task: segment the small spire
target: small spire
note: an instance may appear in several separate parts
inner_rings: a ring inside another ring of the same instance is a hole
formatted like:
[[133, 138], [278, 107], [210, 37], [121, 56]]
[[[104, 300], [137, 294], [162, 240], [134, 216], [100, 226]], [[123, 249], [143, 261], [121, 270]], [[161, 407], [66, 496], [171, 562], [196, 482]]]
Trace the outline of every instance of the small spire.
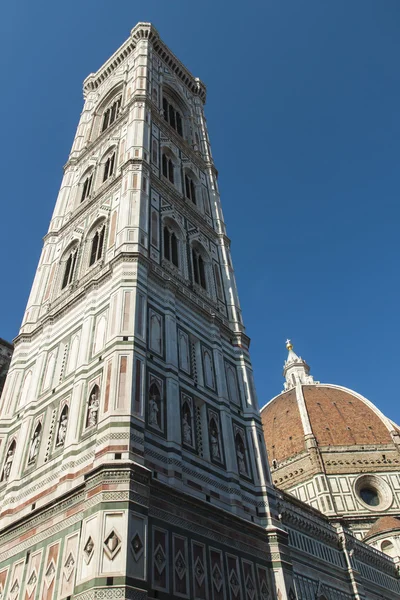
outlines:
[[284, 367], [283, 374], [286, 380], [284, 386], [285, 391], [295, 387], [297, 383], [306, 384], [311, 384], [315, 383], [312, 376], [309, 373], [310, 369], [306, 362], [294, 352], [292, 341], [288, 338], [286, 341], [286, 347], [288, 351], [288, 356], [285, 362]]

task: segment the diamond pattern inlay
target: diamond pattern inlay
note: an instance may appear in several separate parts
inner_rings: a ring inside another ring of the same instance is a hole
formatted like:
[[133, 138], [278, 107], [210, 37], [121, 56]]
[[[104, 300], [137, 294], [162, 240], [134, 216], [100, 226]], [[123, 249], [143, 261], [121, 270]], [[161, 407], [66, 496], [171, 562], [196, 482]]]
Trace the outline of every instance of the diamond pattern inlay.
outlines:
[[73, 555], [72, 552], [70, 552], [64, 565], [64, 573], [67, 580], [68, 582], [70, 578], [75, 566], [75, 560]]
[[137, 562], [143, 553], [144, 549], [144, 545], [140, 536], [138, 532], [136, 532], [136, 533], [132, 539], [131, 544], [131, 546], [134, 557], [134, 558]]
[[253, 582], [250, 576], [248, 575], [246, 579], [245, 585], [246, 589], [247, 596], [251, 599], [249, 600], [253, 600], [255, 596], [255, 587]]
[[186, 573], [186, 563], [182, 554], [179, 550], [175, 558], [175, 570], [180, 580], [182, 580]]
[[161, 575], [166, 565], [166, 556], [164, 551], [161, 545], [159, 543], [154, 554], [154, 559], [155, 565], [160, 575]]
[[20, 588], [19, 585], [18, 580], [15, 580], [13, 585], [10, 591], [11, 596], [11, 600], [15, 600], [18, 596]]
[[94, 552], [94, 543], [90, 535], [85, 545], [83, 550], [84, 554], [84, 557], [86, 564], [89, 564]]
[[200, 558], [198, 556], [197, 558], [194, 565], [194, 573], [199, 586], [201, 586], [204, 580], [205, 576], [205, 571], [204, 566]]
[[212, 570], [212, 576], [214, 585], [218, 593], [221, 589], [223, 584], [223, 580], [221, 571], [218, 565], [219, 564], [215, 564]]
[[236, 597], [238, 595], [240, 588], [240, 586], [238, 578], [234, 570], [232, 570], [230, 574], [229, 579], [230, 586], [234, 596]]
[[30, 577], [28, 578], [27, 585], [27, 590], [29, 598], [31, 596], [35, 586], [37, 582], [37, 575], [35, 570], [34, 569], [31, 573]]
[[266, 580], [263, 580], [261, 586], [261, 594], [262, 600], [268, 600], [270, 599], [268, 586], [267, 585], [265, 581]]
[[108, 557], [109, 557], [112, 561], [121, 548], [121, 540], [117, 533], [113, 529], [106, 538], [104, 542], [104, 549]]
[[50, 586], [55, 576], [56, 570], [55, 565], [53, 560], [51, 560], [50, 564], [49, 564], [45, 573], [45, 580], [47, 587], [51, 587]]

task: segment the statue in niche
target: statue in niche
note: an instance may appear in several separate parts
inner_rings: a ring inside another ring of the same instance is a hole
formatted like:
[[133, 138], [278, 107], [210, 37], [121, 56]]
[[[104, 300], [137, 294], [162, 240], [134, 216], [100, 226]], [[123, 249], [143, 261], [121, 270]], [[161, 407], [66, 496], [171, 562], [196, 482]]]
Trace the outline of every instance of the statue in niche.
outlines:
[[3, 480], [7, 481], [9, 477], [11, 469], [15, 451], [15, 445], [12, 445], [8, 450], [3, 470], [3, 474], [2, 479]]
[[64, 445], [66, 434], [68, 420], [68, 416], [67, 412], [63, 412], [61, 416], [57, 435], [56, 446], [60, 446]]
[[160, 423], [161, 423], [160, 407], [161, 401], [161, 397], [160, 392], [158, 386], [154, 383], [152, 383], [149, 390], [148, 419], [149, 425], [161, 429]]
[[94, 389], [90, 397], [88, 408], [87, 422], [87, 426], [90, 427], [97, 425], [98, 419], [99, 404], [98, 389]]
[[211, 455], [214, 460], [221, 460], [220, 450], [219, 443], [219, 433], [218, 428], [213, 418], [210, 423], [210, 439], [211, 451]]
[[159, 409], [157, 401], [157, 395], [153, 394], [150, 398], [149, 403], [149, 424], [155, 426], [159, 427]]
[[189, 445], [191, 446], [193, 445], [192, 438], [192, 428], [187, 419], [191, 417], [189, 411], [185, 405], [186, 410], [184, 410], [183, 415], [182, 427], [183, 433], [183, 439], [184, 443]]
[[34, 462], [37, 456], [39, 450], [40, 440], [41, 425], [39, 424], [36, 429], [32, 438], [28, 457], [28, 464], [30, 464]]
[[247, 470], [245, 460], [245, 450], [244, 445], [239, 435], [237, 435], [236, 438], [236, 453], [238, 465], [238, 469], [240, 474], [247, 475]]

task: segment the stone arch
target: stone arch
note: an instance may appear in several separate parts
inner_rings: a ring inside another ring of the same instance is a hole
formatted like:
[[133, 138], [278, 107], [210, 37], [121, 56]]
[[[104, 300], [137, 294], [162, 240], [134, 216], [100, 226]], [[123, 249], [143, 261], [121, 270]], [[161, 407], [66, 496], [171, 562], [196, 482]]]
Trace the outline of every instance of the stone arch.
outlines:
[[19, 403], [19, 408], [22, 408], [27, 402], [29, 396], [32, 377], [32, 369], [30, 369], [25, 375], [22, 386], [20, 398]]
[[186, 267], [185, 234], [178, 222], [170, 216], [165, 216], [162, 220], [162, 255], [165, 260], [167, 260], [169, 265], [173, 265], [182, 272], [186, 272]]
[[103, 349], [105, 344], [106, 339], [107, 323], [107, 318], [105, 313], [101, 314], [96, 322], [93, 341], [93, 355], [95, 355]]
[[179, 365], [182, 370], [190, 375], [191, 370], [190, 351], [190, 342], [188, 334], [179, 329], [178, 330], [178, 343], [179, 361]]
[[98, 166], [96, 171], [96, 175], [94, 189], [98, 188], [109, 179], [116, 174], [117, 164], [117, 144], [111, 144], [107, 149], [102, 155], [98, 162]]
[[198, 176], [190, 164], [183, 168], [183, 193], [186, 200], [190, 200], [201, 212], [204, 212], [203, 206], [202, 185], [200, 180]]
[[193, 281], [198, 287], [203, 289], [213, 295], [214, 290], [211, 258], [208, 252], [205, 248], [197, 239], [191, 241], [191, 257], [192, 277]]
[[149, 348], [153, 351], [160, 355], [163, 353], [163, 324], [161, 315], [154, 311], [149, 311]]
[[206, 347], [203, 351], [204, 378], [205, 385], [213, 390], [215, 387], [215, 379], [213, 359], [212, 355], [212, 351], [207, 348]]
[[179, 133], [179, 126], [173, 127], [190, 145], [192, 142], [192, 135], [190, 123], [191, 121], [191, 110], [179, 91], [171, 80], [163, 83], [162, 90], [162, 105], [164, 120], [170, 123], [170, 118], [166, 119], [165, 110], [166, 110], [165, 99], [168, 103], [168, 111], [170, 106], [171, 106], [179, 113], [182, 120], [182, 131]]
[[77, 188], [76, 199], [75, 204], [77, 206], [85, 200], [91, 197], [94, 187], [95, 170], [96, 166], [94, 162], [86, 166], [79, 178]]
[[79, 333], [74, 336], [70, 345], [67, 363], [66, 375], [67, 375], [74, 371], [77, 365], [77, 361], [78, 357], [80, 341], [80, 335]]
[[69, 241], [60, 258], [59, 265], [57, 283], [56, 289], [61, 291], [67, 289], [70, 284], [74, 281], [77, 271], [77, 263], [80, 241], [78, 238], [74, 237]]
[[230, 401], [236, 404], [240, 404], [240, 398], [238, 384], [237, 373], [236, 368], [232, 365], [226, 363], [226, 376], [227, 382], [228, 394]]
[[53, 380], [57, 353], [55, 349], [53, 352], [51, 352], [47, 359], [44, 374], [43, 381], [43, 385], [42, 389], [44, 391], [50, 388], [52, 384]]
[[[180, 159], [174, 152], [169, 145], [164, 143], [165, 144], [160, 144], [160, 151], [161, 163], [160, 168], [162, 176], [172, 184], [179, 190], [182, 189], [182, 184], [180, 168]], [[171, 175], [169, 161], [172, 163], [172, 178]]]
[[380, 550], [384, 553], [392, 558], [396, 556], [396, 550], [394, 545], [392, 541], [387, 539], [383, 540], [380, 544]]
[[124, 82], [119, 81], [107, 91], [103, 97], [98, 102], [93, 113], [92, 125], [92, 129], [89, 137], [89, 141], [93, 141], [95, 139], [102, 133], [105, 113], [110, 108], [112, 108], [114, 102], [116, 102], [120, 96], [121, 97], [121, 101], [117, 111], [116, 117], [118, 117], [122, 109], [122, 101]]
[[107, 219], [105, 215], [97, 215], [89, 228], [86, 236], [84, 240], [84, 249], [83, 254], [82, 267], [86, 269], [93, 266], [104, 258], [105, 241], [106, 237]]

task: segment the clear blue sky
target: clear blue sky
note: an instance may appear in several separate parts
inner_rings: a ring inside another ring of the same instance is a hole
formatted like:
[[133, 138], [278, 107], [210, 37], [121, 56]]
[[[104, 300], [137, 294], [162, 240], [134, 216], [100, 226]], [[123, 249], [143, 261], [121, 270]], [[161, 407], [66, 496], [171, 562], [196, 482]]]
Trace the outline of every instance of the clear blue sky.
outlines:
[[137, 1], [71, 0], [67, 2], [15, 0], [3, 4], [0, 26], [1, 106], [1, 190], [0, 245], [1, 267], [0, 306], [0, 337], [12, 339], [17, 333], [49, 221], [82, 106], [82, 81], [115, 51], [138, 21], [152, 21], [171, 50], [208, 86], [207, 116], [214, 157], [220, 173], [220, 187], [247, 332], [252, 338], [251, 348], [260, 405], [281, 391], [286, 337], [293, 338], [295, 349], [310, 363], [315, 379], [348, 386], [367, 396], [394, 420], [400, 421], [398, 408], [399, 338], [399, 251], [400, 69], [400, 0], [282, 0], [212, 1], [155, 0]]

